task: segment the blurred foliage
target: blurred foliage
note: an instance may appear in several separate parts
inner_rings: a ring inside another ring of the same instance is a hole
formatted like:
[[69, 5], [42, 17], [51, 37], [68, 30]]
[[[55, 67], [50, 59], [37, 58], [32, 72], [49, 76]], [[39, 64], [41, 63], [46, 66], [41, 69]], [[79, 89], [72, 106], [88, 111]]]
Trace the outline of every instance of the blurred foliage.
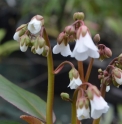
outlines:
[[[20, 49], [19, 48], [19, 44], [13, 40], [10, 40], [4, 43], [5, 44], [0, 45], [0, 57], [3, 57], [7, 56], [16, 50]], [[3, 29], [0, 29], [0, 43], [4, 37], [6, 33], [7, 32]], [[1, 59], [2, 58], [0, 58], [0, 59]]]
[[[122, 28], [120, 28], [121, 22], [122, 24], [122, 19], [121, 15], [122, 13], [122, 9], [121, 4], [122, 6], [122, 1], [120, 0], [111, 0], [113, 1], [107, 0], [60, 0], [25, 0], [21, 0], [21, 14], [24, 15], [29, 14], [27, 13], [40, 14], [44, 16], [46, 22], [46, 26], [54, 29], [54, 28], [60, 31], [64, 28], [64, 26], [71, 23], [72, 21], [72, 17], [73, 13], [78, 11], [82, 11], [84, 12], [86, 16], [86, 20], [90, 20], [90, 21], [100, 25], [106, 24], [114, 31], [119, 34], [122, 30]], [[99, 29], [100, 29], [103, 27], [101, 26]], [[92, 26], [91, 28], [93, 28]]]

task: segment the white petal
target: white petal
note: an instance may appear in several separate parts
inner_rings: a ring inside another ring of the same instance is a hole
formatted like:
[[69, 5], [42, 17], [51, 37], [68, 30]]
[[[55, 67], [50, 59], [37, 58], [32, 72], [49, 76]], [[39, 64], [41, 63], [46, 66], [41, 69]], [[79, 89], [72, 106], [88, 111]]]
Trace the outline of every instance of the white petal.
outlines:
[[53, 54], [57, 54], [61, 52], [60, 46], [57, 42], [57, 46], [56, 44], [53, 48]]
[[78, 89], [76, 88], [82, 84], [82, 82], [79, 77], [77, 79], [73, 78], [70, 82], [71, 83], [67, 86], [71, 88], [69, 89]]
[[102, 114], [107, 112], [109, 108], [109, 107], [107, 103], [103, 98], [104, 97], [99, 96], [101, 97], [99, 97], [95, 95], [93, 96], [93, 100], [90, 100], [91, 106], [91, 116], [94, 120], [95, 119], [99, 118]]
[[44, 49], [43, 47], [41, 48], [37, 47], [39, 48], [35, 49], [36, 53], [40, 55], [41, 55]]
[[81, 38], [77, 40], [76, 41], [76, 45], [74, 49], [75, 50], [79, 53], [86, 52], [88, 49], [84, 44]]
[[26, 46], [25, 42], [22, 47], [20, 44], [20, 49], [22, 52], [26, 52], [28, 47], [29, 46]]
[[89, 108], [86, 109], [84, 105], [81, 109], [79, 107], [77, 110], [77, 116], [78, 120], [82, 120], [85, 119], [90, 118], [89, 112], [90, 112]]
[[73, 51], [73, 54], [72, 52], [71, 57], [75, 57], [77, 61], [78, 60], [79, 61], [83, 61], [87, 59], [88, 57], [88, 56], [87, 52], [79, 53], [77, 51]]
[[63, 41], [61, 44], [56, 43], [58, 44], [54, 46], [53, 49], [53, 53], [56, 54], [61, 53], [62, 56], [67, 57], [69, 55], [71, 55], [71, 51], [68, 43], [66, 47]]
[[14, 34], [13, 38], [14, 40], [19, 41], [20, 37], [19, 36], [19, 31], [18, 31]]
[[109, 92], [110, 88], [110, 86], [106, 86], [106, 92]]
[[82, 39], [82, 40], [85, 46], [93, 50], [98, 51], [98, 49], [93, 42], [88, 32], [87, 32], [85, 36], [83, 38], [81, 35]]
[[99, 56], [100, 56], [98, 51], [96, 51], [89, 49], [87, 52], [89, 57], [90, 56], [92, 58], [99, 58]]
[[67, 46], [60, 44], [62, 45], [61, 48], [61, 55], [65, 57], [68, 57], [66, 56], [71, 55], [71, 51], [68, 43]]
[[30, 21], [28, 25], [28, 30], [33, 34], [37, 34], [41, 29], [41, 21], [36, 20], [38, 19], [34, 19]]
[[121, 73], [121, 78], [116, 78], [118, 77], [114, 76], [116, 82], [120, 85], [122, 85], [122, 75]]

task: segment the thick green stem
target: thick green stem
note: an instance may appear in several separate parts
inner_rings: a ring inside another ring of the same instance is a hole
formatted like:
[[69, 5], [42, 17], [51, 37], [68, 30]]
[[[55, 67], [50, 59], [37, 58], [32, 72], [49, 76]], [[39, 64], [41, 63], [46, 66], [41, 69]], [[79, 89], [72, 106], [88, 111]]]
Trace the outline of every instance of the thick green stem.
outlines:
[[50, 49], [49, 54], [47, 58], [47, 62], [48, 72], [48, 86], [47, 97], [47, 101], [46, 116], [46, 124], [53, 124], [53, 108], [54, 94], [54, 76], [53, 72], [54, 68], [53, 63], [52, 53], [50, 44], [45, 28], [43, 34], [45, 41], [46, 39], [46, 44], [48, 45]]

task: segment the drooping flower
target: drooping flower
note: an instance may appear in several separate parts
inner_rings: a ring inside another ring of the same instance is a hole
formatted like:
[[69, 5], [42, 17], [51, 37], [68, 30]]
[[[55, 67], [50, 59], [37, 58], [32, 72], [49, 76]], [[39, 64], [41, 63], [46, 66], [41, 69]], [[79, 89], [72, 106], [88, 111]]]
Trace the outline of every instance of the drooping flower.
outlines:
[[81, 120], [90, 118], [90, 113], [89, 115], [90, 111], [89, 106], [87, 109], [84, 105], [81, 109], [80, 106], [77, 110], [77, 116], [78, 120]]
[[22, 52], [26, 52], [28, 47], [26, 44], [27, 43], [21, 44], [20, 42], [20, 49]]
[[88, 30], [85, 35], [86, 36], [82, 36], [82, 33], [79, 38], [79, 39], [76, 40], [76, 44], [71, 56], [71, 57], [75, 57], [78, 61], [83, 61], [87, 59], [88, 57], [95, 58], [99, 58], [98, 48], [95, 46], [88, 32]]
[[20, 37], [19, 36], [19, 31], [15, 32], [15, 33], [13, 37], [14, 40], [19, 41]]
[[75, 89], [82, 84], [82, 82], [79, 77], [77, 78], [72, 77], [74, 78], [71, 80], [69, 85], [67, 86], [71, 88], [69, 89]]
[[112, 75], [114, 80], [117, 84], [118, 86], [121, 85], [122, 85], [122, 70], [116, 67], [116, 69], [115, 67], [112, 71]]
[[71, 71], [70, 69], [69, 76], [70, 80], [70, 84], [67, 86], [71, 88], [69, 89], [75, 89], [82, 84], [82, 82], [79, 76], [79, 73], [78, 72], [74, 67]]
[[28, 25], [28, 29], [32, 34], [36, 34], [40, 32], [42, 25], [41, 21], [36, 19], [37, 18], [35, 18], [31, 20]]
[[35, 49], [35, 50], [37, 54], [41, 55], [44, 49], [44, 47], [40, 48], [39, 45], [37, 49]]
[[20, 49], [22, 52], [26, 52], [30, 42], [30, 40], [29, 36], [25, 34], [26, 35], [21, 36], [20, 39]]
[[15, 33], [13, 37], [14, 40], [19, 41], [21, 36], [24, 35], [25, 32], [27, 28], [27, 24], [23, 24], [17, 28]]
[[66, 46], [64, 42], [63, 42], [60, 44], [56, 43], [58, 44], [54, 46], [53, 49], [53, 53], [56, 54], [61, 53], [61, 55], [67, 57], [69, 55], [71, 55], [71, 51], [68, 43]]
[[90, 98], [91, 110], [91, 116], [94, 120], [95, 119], [99, 118], [102, 114], [107, 112], [109, 108], [109, 107], [107, 103], [103, 98], [102, 96], [98, 96], [95, 94], [94, 93], [92, 101]]

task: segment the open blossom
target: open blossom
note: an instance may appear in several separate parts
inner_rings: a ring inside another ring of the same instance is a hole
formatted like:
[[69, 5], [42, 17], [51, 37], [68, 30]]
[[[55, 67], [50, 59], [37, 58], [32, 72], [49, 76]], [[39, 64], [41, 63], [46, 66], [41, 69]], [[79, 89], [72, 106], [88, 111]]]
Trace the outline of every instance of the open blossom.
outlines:
[[89, 106], [87, 109], [84, 105], [82, 108], [78, 107], [77, 112], [77, 116], [78, 120], [82, 120], [85, 119], [90, 118], [90, 111]]
[[61, 44], [56, 43], [58, 44], [54, 46], [53, 49], [53, 53], [56, 54], [61, 53], [61, 55], [67, 57], [69, 55], [71, 55], [71, 51], [68, 43], [66, 46], [63, 41]]
[[28, 29], [32, 34], [36, 34], [40, 32], [38, 31], [40, 31], [42, 26], [41, 21], [40, 21], [35, 18], [31, 20], [28, 25]]
[[108, 104], [107, 103], [103, 98], [104, 97], [98, 96], [94, 94], [92, 101], [90, 98], [91, 110], [91, 116], [94, 120], [95, 119], [99, 118], [102, 114], [107, 112], [109, 108]]
[[95, 46], [88, 32], [87, 32], [85, 36], [82, 36], [82, 33], [79, 38], [79, 39], [76, 40], [76, 44], [71, 56], [71, 57], [75, 57], [78, 61], [83, 61], [87, 59], [88, 57], [95, 58], [99, 58], [98, 48]]
[[74, 79], [74, 76], [72, 80], [70, 80], [70, 84], [67, 86], [71, 88], [69, 89], [75, 89], [82, 84], [82, 82], [79, 77], [75, 78]]

